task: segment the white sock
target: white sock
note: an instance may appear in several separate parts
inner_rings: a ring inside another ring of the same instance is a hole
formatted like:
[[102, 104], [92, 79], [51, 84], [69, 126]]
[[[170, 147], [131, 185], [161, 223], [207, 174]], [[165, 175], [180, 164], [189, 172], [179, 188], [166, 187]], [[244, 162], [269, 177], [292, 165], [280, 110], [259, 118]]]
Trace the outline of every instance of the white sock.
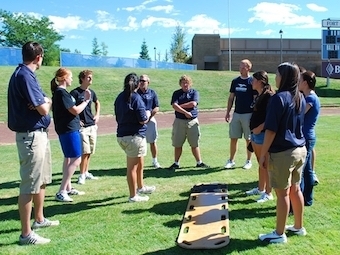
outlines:
[[154, 159], [153, 157], [153, 163], [159, 162], [158, 161], [156, 156]]
[[202, 162], [202, 160], [197, 161], [197, 164], [201, 164]]

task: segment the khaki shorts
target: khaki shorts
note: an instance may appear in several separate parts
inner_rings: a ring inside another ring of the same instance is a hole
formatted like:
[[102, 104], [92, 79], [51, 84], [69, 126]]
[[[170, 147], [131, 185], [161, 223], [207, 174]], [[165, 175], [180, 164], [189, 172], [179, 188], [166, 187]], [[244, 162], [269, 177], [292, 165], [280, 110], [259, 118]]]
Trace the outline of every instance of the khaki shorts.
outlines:
[[187, 139], [190, 146], [194, 148], [199, 146], [200, 130], [199, 123], [197, 118], [191, 120], [187, 120], [175, 118], [173, 125], [172, 132], [172, 145], [177, 148], [182, 147], [186, 139]]
[[247, 141], [251, 139], [251, 133], [249, 125], [250, 125], [250, 119], [252, 115], [252, 113], [245, 113], [243, 114], [233, 113], [233, 116], [231, 121], [229, 125], [229, 138], [233, 138], [236, 139], [242, 138], [242, 133]]
[[127, 156], [132, 158], [146, 156], [147, 152], [147, 147], [146, 138], [142, 137], [139, 135], [133, 135], [135, 136], [131, 136], [117, 137], [117, 141], [121, 148], [123, 149]]
[[94, 154], [95, 152], [97, 137], [97, 132], [98, 126], [96, 125], [91, 125], [93, 126], [86, 127], [82, 127], [80, 130], [80, 132], [82, 139], [83, 154]]
[[290, 149], [282, 152], [274, 153], [269, 153], [269, 167], [268, 169], [269, 177], [272, 187], [276, 189], [287, 189], [293, 185], [301, 183], [302, 172], [307, 153], [305, 146], [303, 147], [299, 147]]
[[157, 124], [157, 122], [155, 118], [154, 117], [147, 123], [146, 138], [146, 142], [149, 143], [155, 143], [158, 137]]
[[50, 143], [46, 132], [36, 131], [30, 132], [16, 133], [16, 142], [17, 146], [20, 165], [20, 175], [21, 179], [20, 188], [20, 194], [36, 194], [40, 193], [40, 187], [45, 184], [48, 184], [52, 182], [52, 167]]

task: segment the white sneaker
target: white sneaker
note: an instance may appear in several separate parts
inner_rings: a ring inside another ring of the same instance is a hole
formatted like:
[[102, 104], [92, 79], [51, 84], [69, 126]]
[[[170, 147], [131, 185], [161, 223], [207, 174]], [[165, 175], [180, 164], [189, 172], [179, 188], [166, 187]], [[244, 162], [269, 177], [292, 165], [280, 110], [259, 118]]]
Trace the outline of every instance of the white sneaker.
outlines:
[[297, 229], [293, 226], [295, 225], [286, 225], [285, 228], [286, 230], [291, 232], [295, 234], [296, 235], [303, 236], [307, 235], [307, 232], [305, 228], [303, 227], [299, 229]]
[[37, 234], [33, 231], [31, 231], [31, 233], [26, 237], [19, 236], [19, 244], [22, 245], [32, 245], [45, 244], [50, 242], [51, 240], [47, 238], [42, 237]]
[[144, 202], [149, 200], [149, 197], [147, 196], [141, 196], [137, 194], [135, 196], [131, 198], [131, 196], [128, 201], [131, 202]]
[[153, 193], [156, 189], [156, 187], [154, 186], [143, 186], [142, 188], [138, 189], [137, 188], [137, 193], [140, 194], [149, 194]]
[[80, 191], [76, 189], [72, 188], [70, 191], [67, 191], [68, 196], [69, 195], [83, 195], [86, 193], [84, 191]]
[[92, 173], [88, 172], [85, 173], [85, 178], [91, 180], [97, 180], [98, 178], [99, 177], [95, 177]]
[[235, 162], [229, 159], [226, 163], [225, 168], [226, 169], [231, 169], [235, 167]]
[[86, 177], [83, 177], [83, 175], [79, 175], [78, 180], [78, 182], [77, 183], [81, 185], [85, 184]]
[[281, 234], [283, 235], [278, 235], [275, 230], [271, 233], [265, 234], [261, 234], [259, 235], [259, 239], [262, 241], [266, 241], [270, 243], [286, 243], [287, 241], [287, 237], [285, 233]]
[[55, 196], [55, 200], [61, 202], [72, 202], [73, 200], [66, 192], [64, 193], [58, 192]]
[[261, 195], [265, 192], [264, 191], [260, 191], [257, 186], [256, 188], [254, 188], [245, 192], [247, 196], [248, 194], [248, 196], [255, 195]]
[[244, 164], [243, 169], [248, 170], [252, 167], [252, 162], [250, 160], [246, 160], [245, 165]]
[[259, 199], [257, 199], [257, 203], [262, 203], [266, 202], [270, 200], [273, 200], [274, 199], [272, 194], [268, 194], [264, 192], [264, 194], [263, 192]]
[[161, 164], [160, 166], [159, 162], [154, 162], [152, 163], [153, 167], [155, 167], [157, 169], [161, 168]]

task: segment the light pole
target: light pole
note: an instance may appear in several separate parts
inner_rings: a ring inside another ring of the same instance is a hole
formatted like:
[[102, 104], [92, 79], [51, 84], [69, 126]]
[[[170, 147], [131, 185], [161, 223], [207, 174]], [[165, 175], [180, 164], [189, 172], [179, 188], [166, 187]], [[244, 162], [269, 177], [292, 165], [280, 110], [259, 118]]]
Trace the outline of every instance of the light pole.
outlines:
[[229, 56], [229, 71], [231, 71], [231, 45], [230, 30], [230, 0], [228, 0], [228, 44], [229, 48], [228, 46]]
[[155, 67], [156, 69], [156, 50], [157, 50], [155, 46], [154, 49], [154, 55]]
[[284, 62], [283, 61], [282, 50], [283, 45], [282, 42], [282, 36], [283, 32], [280, 28], [279, 35], [280, 33], [280, 63]]

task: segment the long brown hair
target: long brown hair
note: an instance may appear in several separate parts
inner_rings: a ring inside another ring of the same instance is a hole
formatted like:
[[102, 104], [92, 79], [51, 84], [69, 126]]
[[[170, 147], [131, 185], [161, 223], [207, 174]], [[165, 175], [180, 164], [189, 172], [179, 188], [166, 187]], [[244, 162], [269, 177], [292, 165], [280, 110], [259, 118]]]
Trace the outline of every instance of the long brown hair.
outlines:
[[54, 78], [50, 81], [50, 86], [52, 94], [54, 94], [55, 91], [58, 86], [59, 86], [57, 82], [60, 82], [65, 80], [71, 73], [72, 72], [68, 69], [64, 68], [59, 68], [55, 73], [55, 74]]
[[254, 99], [253, 106], [254, 110], [257, 110], [257, 106], [264, 98], [267, 93], [273, 94], [274, 92], [271, 87], [271, 86], [268, 82], [268, 74], [266, 71], [262, 70], [260, 71], [258, 71], [253, 74], [253, 78], [254, 78], [257, 80], [261, 81], [261, 82], [263, 86], [261, 94], [260, 94]]

